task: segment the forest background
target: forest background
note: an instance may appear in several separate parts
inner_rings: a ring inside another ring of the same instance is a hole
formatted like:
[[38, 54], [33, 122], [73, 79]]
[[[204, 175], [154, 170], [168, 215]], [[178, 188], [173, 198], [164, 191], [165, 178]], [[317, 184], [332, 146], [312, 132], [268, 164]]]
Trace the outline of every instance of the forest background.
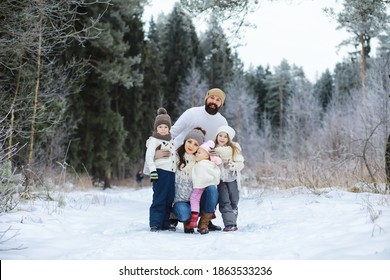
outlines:
[[[308, 80], [302, 68], [285, 60], [273, 68], [260, 65], [246, 70], [225, 32], [240, 32], [240, 26], [245, 24], [245, 17], [258, 5], [258, 1], [179, 1], [169, 14], [151, 20], [147, 24], [141, 19], [147, 0], [32, 0], [26, 1], [4, 0], [0, 3], [0, 146], [1, 212], [13, 209], [15, 192], [29, 198], [32, 188], [64, 183], [73, 179], [77, 185], [93, 183], [108, 188], [111, 184], [134, 178], [137, 170], [142, 169], [145, 150], [145, 141], [151, 134], [157, 107], [164, 106], [174, 121], [189, 107], [203, 105], [205, 93], [209, 88], [218, 87], [227, 93], [226, 103], [221, 112], [237, 132], [237, 141], [241, 143], [246, 161], [244, 179], [253, 180], [254, 185], [305, 186], [314, 190], [326, 186], [342, 186], [358, 192], [361, 185], [373, 192], [381, 192], [380, 185], [388, 180], [385, 168], [386, 142], [389, 134], [390, 52], [390, 31], [389, 0], [343, 0], [343, 11], [323, 10], [351, 35], [342, 44], [354, 46], [356, 50], [330, 70], [326, 70], [315, 83]], [[209, 18], [205, 32], [198, 32], [193, 22], [194, 17], [199, 15]], [[227, 31], [220, 24], [229, 19], [238, 29]], [[375, 57], [371, 55], [371, 41], [375, 37], [379, 42]]]

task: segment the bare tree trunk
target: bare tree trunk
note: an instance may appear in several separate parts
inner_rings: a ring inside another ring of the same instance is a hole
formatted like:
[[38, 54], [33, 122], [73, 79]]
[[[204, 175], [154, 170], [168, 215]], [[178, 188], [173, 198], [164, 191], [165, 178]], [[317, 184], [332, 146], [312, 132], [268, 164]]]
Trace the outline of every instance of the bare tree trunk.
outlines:
[[[385, 168], [387, 181], [386, 182], [386, 190], [389, 191], [390, 191], [390, 135], [389, 133], [386, 145], [385, 156]], [[387, 86], [388, 84], [385, 80], [384, 85], [385, 93], [388, 93], [388, 89]], [[387, 111], [387, 105], [388, 103], [386, 101], [386, 113]], [[389, 73], [388, 78], [390, 78], [390, 74]], [[388, 98], [390, 98], [390, 94], [389, 93]], [[387, 131], [387, 124], [386, 126], [386, 133]]]
[[284, 84], [284, 80], [283, 77], [281, 81], [279, 81], [279, 104], [280, 108], [279, 115], [280, 127], [283, 127], [284, 112], [284, 103], [283, 105], [284, 99], [284, 87], [283, 89]]
[[12, 159], [11, 158], [13, 142], [14, 121], [14, 108], [16, 101], [17, 96], [19, 92], [20, 83], [22, 71], [22, 62], [23, 56], [21, 56], [20, 61], [20, 65], [18, 70], [18, 74], [16, 84], [15, 94], [11, 105], [11, 114], [10, 127], [10, 131], [8, 143], [8, 160]]
[[387, 140], [385, 156], [385, 167], [387, 180], [386, 185], [386, 190], [389, 191], [390, 191], [390, 133]]
[[364, 42], [364, 34], [361, 34], [361, 59], [362, 57], [361, 64], [361, 72], [362, 90], [362, 101], [363, 111], [365, 108], [366, 90], [365, 81], [365, 64], [366, 66], [365, 59]]
[[42, 24], [43, 16], [41, 12], [40, 17], [38, 29], [39, 34], [37, 58], [37, 68], [35, 88], [34, 99], [32, 118], [31, 124], [30, 139], [30, 143], [29, 150], [28, 159], [27, 163], [29, 167], [29, 171], [26, 175], [26, 180], [25, 193], [29, 194], [29, 189], [28, 189], [30, 178], [31, 180], [31, 167], [33, 155], [34, 141], [35, 137], [35, 133], [36, 115], [38, 103], [38, 97], [40, 81], [41, 56], [42, 40]]

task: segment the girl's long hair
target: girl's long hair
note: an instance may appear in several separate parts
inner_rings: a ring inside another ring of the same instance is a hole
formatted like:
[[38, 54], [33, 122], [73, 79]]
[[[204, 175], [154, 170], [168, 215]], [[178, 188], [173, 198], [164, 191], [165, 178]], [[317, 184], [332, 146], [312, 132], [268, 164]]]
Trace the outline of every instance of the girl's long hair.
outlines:
[[[232, 141], [229, 136], [229, 134], [227, 134], [228, 140], [227, 144], [226, 145], [230, 147], [231, 147], [232, 151], [232, 160], [235, 161], [235, 155], [241, 153], [241, 151]], [[215, 142], [218, 146], [218, 135], [220, 134], [217, 134], [215, 141]]]

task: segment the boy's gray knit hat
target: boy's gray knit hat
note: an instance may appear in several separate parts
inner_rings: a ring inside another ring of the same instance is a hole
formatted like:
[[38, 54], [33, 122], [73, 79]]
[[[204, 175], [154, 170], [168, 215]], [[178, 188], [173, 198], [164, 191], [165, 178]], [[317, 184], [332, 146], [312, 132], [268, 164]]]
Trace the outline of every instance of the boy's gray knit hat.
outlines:
[[160, 107], [157, 111], [157, 115], [154, 124], [154, 131], [157, 131], [157, 126], [159, 126], [161, 124], [166, 124], [169, 128], [170, 129], [172, 125], [170, 116], [167, 113], [166, 109], [162, 107]]

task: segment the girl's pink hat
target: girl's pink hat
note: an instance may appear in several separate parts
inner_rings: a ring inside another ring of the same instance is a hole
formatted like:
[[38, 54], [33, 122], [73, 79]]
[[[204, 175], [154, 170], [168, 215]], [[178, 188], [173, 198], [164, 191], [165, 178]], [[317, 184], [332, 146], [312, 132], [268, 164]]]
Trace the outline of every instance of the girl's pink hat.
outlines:
[[[209, 154], [211, 149], [213, 149], [215, 147], [215, 143], [211, 140], [209, 140], [205, 142], [199, 147], [203, 149]], [[212, 161], [218, 165], [222, 163], [222, 161], [220, 157], [216, 156], [210, 156], [210, 160]]]

